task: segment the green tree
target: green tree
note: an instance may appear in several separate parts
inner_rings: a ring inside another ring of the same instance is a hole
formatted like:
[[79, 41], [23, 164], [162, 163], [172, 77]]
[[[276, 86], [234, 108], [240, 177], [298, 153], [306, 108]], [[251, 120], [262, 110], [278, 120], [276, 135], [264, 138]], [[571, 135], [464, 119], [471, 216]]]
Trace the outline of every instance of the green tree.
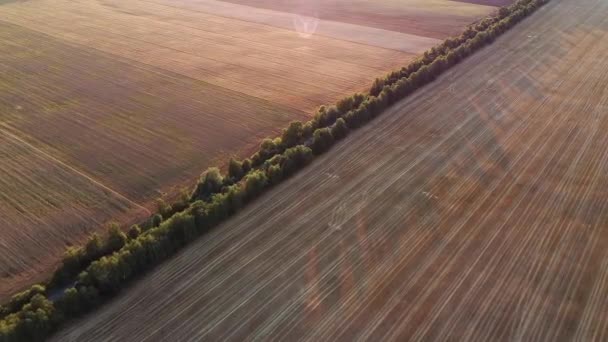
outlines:
[[251, 198], [257, 196], [263, 189], [267, 184], [267, 178], [265, 173], [260, 170], [256, 170], [248, 174], [245, 179], [245, 192], [247, 197]]
[[125, 234], [120, 228], [120, 226], [114, 222], [109, 224], [108, 228], [108, 232], [107, 249], [110, 251], [114, 251], [118, 250], [124, 246], [127, 240], [127, 236]]
[[141, 233], [141, 228], [138, 226], [140, 225], [134, 224], [136, 225], [132, 225], [129, 229], [128, 234], [129, 239], [136, 239]]
[[277, 184], [281, 181], [283, 177], [283, 173], [281, 165], [272, 165], [268, 167], [267, 172], [267, 177], [270, 183], [273, 184]]
[[229, 162], [228, 169], [228, 177], [233, 181], [237, 181], [241, 179], [244, 173], [243, 170], [243, 164], [239, 161], [233, 158], [231, 158]]
[[281, 140], [284, 146], [288, 148], [297, 145], [301, 141], [303, 134], [303, 123], [298, 121], [294, 121], [289, 124], [288, 128], [284, 130], [282, 135]]
[[160, 214], [156, 214], [152, 217], [151, 222], [152, 227], [158, 227], [162, 223], [163, 219], [161, 215]]
[[340, 117], [332, 127], [331, 130], [331, 135], [337, 140], [344, 138], [348, 133], [349, 130], [344, 119], [341, 118]]
[[85, 246], [85, 251], [87, 258], [93, 258], [101, 254], [103, 249], [102, 241], [97, 233], [93, 233]]
[[315, 154], [321, 154], [326, 151], [333, 143], [334, 139], [329, 128], [320, 128], [315, 131], [313, 135], [312, 149]]
[[212, 167], [207, 170], [202, 176], [193, 195], [197, 199], [204, 199], [209, 198], [213, 194], [219, 192], [223, 184], [223, 177], [218, 167]]

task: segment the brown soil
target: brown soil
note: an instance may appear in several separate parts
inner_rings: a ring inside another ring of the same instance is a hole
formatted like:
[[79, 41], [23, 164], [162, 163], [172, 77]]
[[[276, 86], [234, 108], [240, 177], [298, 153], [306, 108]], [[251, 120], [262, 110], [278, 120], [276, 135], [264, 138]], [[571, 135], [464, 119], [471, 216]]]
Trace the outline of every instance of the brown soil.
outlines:
[[[348, 23], [394, 31], [441, 39], [450, 36], [459, 34], [465, 26], [491, 13], [496, 8], [487, 6], [479, 6], [456, 1], [440, 0], [427, 1], [423, 0], [385, 0], [381, 1], [347, 0], [277, 0], [223, 0], [233, 3], [291, 13], [328, 20]], [[479, 1], [480, 4], [493, 1]]]
[[416, 341], [439, 340], [472, 341], [533, 340], [556, 341], [603, 341], [608, 339], [608, 169], [608, 117], [605, 112], [608, 99], [608, 4], [594, 0], [552, 0], [548, 5], [501, 38], [347, 139], [313, 164], [128, 289], [119, 298], [56, 336], [55, 340], [205, 340]]

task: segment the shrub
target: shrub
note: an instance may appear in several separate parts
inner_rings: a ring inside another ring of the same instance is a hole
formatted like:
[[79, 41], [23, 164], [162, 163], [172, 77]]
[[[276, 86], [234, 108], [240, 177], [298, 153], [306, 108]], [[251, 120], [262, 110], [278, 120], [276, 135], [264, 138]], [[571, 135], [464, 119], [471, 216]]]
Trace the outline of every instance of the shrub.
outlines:
[[233, 181], [237, 181], [241, 179], [244, 175], [243, 164], [237, 160], [233, 158], [231, 158], [229, 162], [228, 169], [228, 178], [229, 178]]
[[348, 134], [349, 130], [344, 119], [341, 118], [340, 117], [332, 127], [331, 130], [331, 136], [337, 140], [339, 140], [343, 138]]
[[297, 144], [302, 139], [303, 133], [303, 123], [299, 121], [292, 121], [289, 125], [283, 132], [281, 139], [282, 143], [286, 148], [291, 147]]
[[320, 128], [315, 131], [313, 135], [312, 149], [315, 154], [321, 154], [327, 150], [333, 143], [334, 139], [329, 128]]
[[261, 170], [257, 170], [252, 172], [245, 177], [245, 192], [247, 198], [252, 198], [257, 196], [264, 189], [267, 184], [267, 178], [265, 173]]
[[207, 171], [203, 173], [197, 186], [193, 194], [193, 199], [204, 199], [208, 198], [213, 194], [218, 192], [221, 188], [223, 184], [223, 178], [218, 167], [210, 167]]
[[311, 162], [313, 157], [311, 149], [307, 147], [302, 145], [298, 145], [285, 151], [281, 166], [284, 177], [288, 177], [303, 167]]
[[136, 224], [131, 226], [128, 232], [128, 235], [129, 239], [136, 239], [141, 233], [141, 227], [140, 229], [139, 225]]
[[151, 222], [152, 227], [157, 227], [162, 223], [163, 219], [161, 215], [160, 214], [156, 214], [152, 217]]
[[283, 171], [281, 165], [270, 165], [267, 169], [267, 177], [269, 181], [269, 183], [273, 185], [276, 184], [280, 183], [281, 180], [282, 182], [283, 176]]
[[19, 310], [32, 299], [32, 297], [38, 294], [45, 294], [46, 290], [45, 286], [38, 284], [32, 286], [28, 289], [17, 294], [13, 295], [8, 303], [0, 307], [0, 317], [3, 317], [7, 315], [15, 312]]
[[121, 230], [118, 224], [114, 223], [110, 223], [108, 227], [108, 237], [104, 251], [105, 255], [105, 250], [114, 251], [119, 249], [123, 247], [127, 240], [127, 236]]
[[243, 174], [245, 174], [249, 172], [252, 168], [252, 164], [251, 159], [245, 159], [244, 161], [243, 159], [242, 166]]

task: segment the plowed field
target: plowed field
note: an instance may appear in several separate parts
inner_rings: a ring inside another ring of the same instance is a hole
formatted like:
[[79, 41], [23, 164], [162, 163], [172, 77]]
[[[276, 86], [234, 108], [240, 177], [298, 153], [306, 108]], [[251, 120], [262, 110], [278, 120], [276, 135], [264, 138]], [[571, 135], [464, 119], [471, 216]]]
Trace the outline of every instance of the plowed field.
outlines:
[[514, 341], [605, 341], [608, 337], [608, 129], [608, 2], [595, 0], [554, 0], [493, 43], [356, 133], [297, 175], [142, 279], [107, 306], [56, 336], [57, 341], [249, 340], [372, 341], [398, 340]]
[[[263, 137], [273, 136], [290, 121], [306, 119], [318, 107], [367, 88], [373, 79], [406, 64], [416, 55], [441, 41], [439, 36], [378, 29], [373, 23], [312, 20], [284, 12], [211, 0], [189, 1], [97, 0], [36, 0], [28, 1], [0, 1], [0, 132], [3, 138], [0, 182], [0, 300], [35, 281], [43, 280], [56, 265], [67, 245], [78, 244], [111, 219], [127, 224], [145, 218], [157, 197], [176, 195], [183, 186], [191, 187], [204, 168], [225, 162], [230, 154], [246, 155]], [[496, 9], [468, 4], [459, 20], [450, 24], [455, 31]], [[432, 21], [440, 28], [442, 17], [432, 17]], [[24, 161], [27, 154], [32, 156], [31, 164]]]

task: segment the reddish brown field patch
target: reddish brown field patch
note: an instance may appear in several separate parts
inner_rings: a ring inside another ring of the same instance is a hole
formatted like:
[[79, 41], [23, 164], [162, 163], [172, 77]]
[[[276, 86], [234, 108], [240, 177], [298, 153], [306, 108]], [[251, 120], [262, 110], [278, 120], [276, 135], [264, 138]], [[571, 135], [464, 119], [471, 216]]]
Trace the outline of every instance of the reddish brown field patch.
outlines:
[[[466, 25], [490, 14], [496, 8], [489, 6], [479, 6], [465, 2], [442, 0], [384, 0], [380, 1], [350, 0], [333, 0], [327, 1], [313, 0], [222, 0], [227, 2], [291, 13], [327, 20], [373, 27], [391, 31], [401, 32], [440, 39], [450, 36], [459, 34]], [[478, 4], [486, 5], [496, 1], [489, 0], [487, 1], [479, 1]], [[168, 0], [156, 0], [168, 3]]]

